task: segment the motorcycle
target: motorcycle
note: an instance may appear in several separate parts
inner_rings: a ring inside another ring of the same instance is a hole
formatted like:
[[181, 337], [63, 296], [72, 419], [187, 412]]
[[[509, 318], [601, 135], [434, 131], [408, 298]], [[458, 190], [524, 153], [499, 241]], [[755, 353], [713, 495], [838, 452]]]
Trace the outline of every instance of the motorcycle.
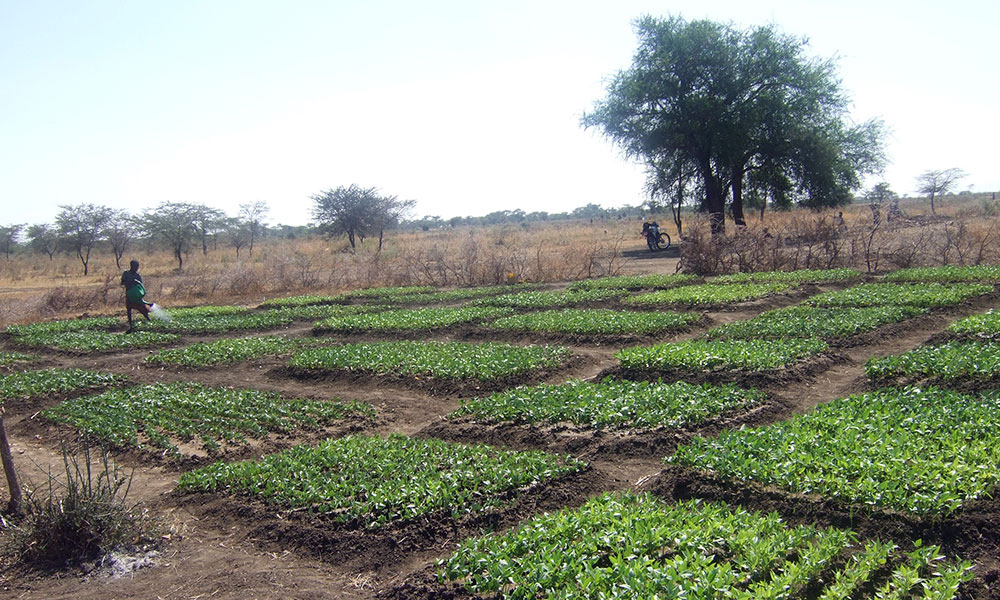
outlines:
[[669, 235], [665, 232], [661, 231], [656, 221], [649, 223], [643, 223], [643, 228], [641, 233], [646, 239], [647, 247], [653, 252], [662, 250], [666, 250], [670, 246], [671, 242]]

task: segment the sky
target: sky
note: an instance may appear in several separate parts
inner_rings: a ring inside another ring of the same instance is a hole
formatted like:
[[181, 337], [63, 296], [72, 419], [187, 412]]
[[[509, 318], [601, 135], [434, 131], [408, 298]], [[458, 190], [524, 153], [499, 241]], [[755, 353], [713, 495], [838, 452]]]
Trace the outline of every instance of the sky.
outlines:
[[644, 201], [644, 173], [596, 130], [580, 127], [581, 116], [605, 96], [609, 77], [630, 65], [636, 44], [633, 20], [644, 14], [730, 22], [741, 28], [774, 23], [782, 32], [809, 39], [808, 55], [836, 59], [843, 88], [852, 97], [852, 119], [882, 118], [891, 131], [886, 145], [890, 163], [881, 177], [899, 194], [915, 194], [915, 177], [926, 170], [957, 167], [967, 171], [959, 190], [1000, 191], [997, 149], [1000, 138], [1000, 79], [997, 65], [1000, 4], [994, 0], [910, 1], [582, 0], [480, 1], [211, 0], [158, 2], [82, 0], [0, 0], [0, 225], [52, 222], [61, 205], [93, 203], [138, 213], [165, 201], [203, 203], [235, 216], [241, 203], [265, 201], [270, 208], [269, 222], [299, 225], [311, 221], [312, 195], [351, 183], [417, 202], [412, 216], [477, 216], [500, 210], [563, 212], [592, 202], [609, 208]]

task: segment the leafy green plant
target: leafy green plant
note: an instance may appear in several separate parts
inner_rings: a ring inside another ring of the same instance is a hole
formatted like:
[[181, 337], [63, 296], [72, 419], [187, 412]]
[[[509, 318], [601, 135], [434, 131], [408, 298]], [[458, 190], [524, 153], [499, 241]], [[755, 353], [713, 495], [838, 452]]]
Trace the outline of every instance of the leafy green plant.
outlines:
[[793, 284], [841, 282], [859, 279], [862, 275], [859, 271], [849, 268], [836, 268], [821, 270], [806, 269], [791, 271], [772, 271], [737, 273], [718, 276], [709, 279], [709, 283], [722, 284], [749, 283], [789, 283]]
[[22, 371], [0, 376], [0, 401], [4, 400], [24, 399], [73, 391], [91, 389], [123, 384], [129, 381], [126, 376], [78, 369], [51, 368], [51, 369]]
[[576, 281], [569, 286], [569, 290], [600, 289], [622, 289], [631, 290], [668, 288], [688, 284], [699, 279], [696, 275], [676, 273], [677, 274], [656, 274], [612, 276]]
[[558, 423], [567, 422], [591, 428], [662, 428], [677, 429], [702, 422], [726, 411], [750, 407], [764, 401], [765, 395], [757, 390], [745, 390], [732, 386], [695, 385], [679, 381], [675, 383], [606, 380], [596, 383], [574, 380], [558, 385], [522, 386], [486, 397], [467, 399], [453, 416], [470, 415], [480, 421], [493, 422]]
[[828, 560], [849, 545], [854, 535], [850, 531], [788, 525], [776, 514], [764, 515], [731, 508], [723, 503], [688, 501], [667, 504], [648, 495], [610, 493], [590, 500], [578, 509], [542, 515], [511, 531], [464, 540], [448, 560], [439, 562], [439, 579], [462, 582], [469, 592], [482, 596], [524, 600], [542, 597], [573, 599], [606, 598], [677, 598], [758, 597], [786, 597], [765, 593], [786, 584], [785, 594], [793, 594], [818, 578]]
[[272, 432], [287, 432], [302, 428], [314, 429], [352, 415], [372, 416], [374, 412], [371, 406], [355, 402], [347, 403], [284, 398], [276, 394], [250, 389], [213, 388], [194, 383], [172, 383], [140, 386], [67, 401], [42, 412], [43, 416], [53, 421], [71, 425], [86, 435], [115, 447], [145, 447], [140, 434], [153, 446], [165, 449], [178, 457], [181, 453], [173, 440], [188, 442], [196, 440], [210, 453], [221, 451], [222, 445], [246, 444], [247, 437], [260, 439]]
[[320, 340], [268, 336], [263, 337], [225, 338], [210, 342], [200, 342], [185, 347], [161, 350], [150, 354], [143, 361], [149, 364], [168, 364], [193, 367], [226, 364], [272, 356], [275, 357], [292, 353], [304, 347], [320, 343]]
[[296, 296], [283, 298], [274, 298], [269, 300], [265, 300], [259, 307], [269, 309], [274, 308], [297, 307], [316, 305], [333, 304], [341, 301], [341, 296], [313, 295], [300, 295]]
[[866, 545], [862, 552], [855, 554], [845, 567], [837, 573], [835, 579], [824, 591], [818, 600], [848, 600], [860, 586], [867, 582], [872, 574], [883, 567], [896, 547], [890, 543], [884, 543], [878, 540], [873, 540]]
[[496, 318], [511, 314], [511, 309], [495, 307], [436, 307], [428, 308], [389, 310], [384, 312], [334, 316], [315, 324], [314, 331], [319, 332], [333, 331], [344, 332], [407, 330], [426, 330]]
[[709, 471], [723, 478], [750, 481], [869, 507], [894, 509], [923, 514], [950, 513], [969, 500], [988, 494], [1000, 481], [1000, 456], [995, 452], [1000, 436], [1000, 392], [991, 392], [975, 397], [937, 388], [886, 389], [852, 396], [824, 404], [810, 413], [764, 427], [726, 431], [713, 439], [697, 438], [679, 448], [667, 461]]
[[556, 346], [521, 346], [498, 343], [475, 344], [458, 342], [416, 341], [396, 341], [346, 344], [332, 347], [317, 348], [303, 351], [292, 357], [290, 364], [294, 367], [309, 369], [349, 370], [376, 374], [395, 373], [411, 376], [429, 376], [447, 379], [472, 379], [487, 381], [560, 365], [572, 355], [567, 348]]
[[119, 320], [115, 317], [92, 317], [86, 318], [41, 322], [24, 325], [12, 325], [7, 328], [6, 332], [16, 337], [63, 333], [72, 331], [95, 330], [109, 330], [119, 325]]
[[495, 306], [526, 309], [531, 308], [552, 308], [592, 302], [602, 302], [617, 299], [628, 294], [628, 291], [617, 289], [584, 289], [582, 290], [550, 291], [532, 291], [501, 295], [495, 297], [476, 300], [472, 304], [486, 306]]
[[394, 434], [388, 437], [352, 436], [322, 442], [317, 448], [300, 446], [254, 461], [231, 463], [219, 462], [182, 475], [177, 486], [182, 491], [219, 491], [245, 495], [279, 507], [316, 513], [351, 526], [375, 529], [389, 523], [409, 521], [433, 513], [450, 514], [456, 518], [496, 507], [528, 487], [584, 469], [586, 463], [537, 451], [515, 452], [482, 445], [455, 444], [433, 439], [416, 439]]
[[490, 286], [458, 288], [447, 290], [438, 290], [430, 292], [407, 294], [393, 297], [393, 301], [400, 304], [428, 304], [480, 298], [488, 296], [493, 296], [529, 290], [536, 288], [538, 284], [523, 283], [519, 284], [509, 284]]
[[927, 313], [927, 309], [905, 305], [850, 308], [824, 308], [808, 306], [793, 306], [765, 312], [749, 320], [728, 323], [708, 331], [707, 336], [713, 338], [748, 339], [798, 337], [814, 337], [828, 339], [842, 339], [870, 331], [887, 324], [897, 322]]
[[869, 379], [879, 381], [900, 378], [918, 379], [929, 378], [942, 382], [970, 381], [993, 382], [1000, 380], [1000, 346], [989, 342], [969, 341], [952, 341], [944, 344], [931, 346], [922, 346], [899, 355], [870, 359], [865, 366], [865, 372]]
[[690, 285], [637, 295], [623, 300], [623, 304], [642, 306], [669, 305], [702, 306], [719, 305], [743, 302], [762, 298], [787, 291], [792, 286], [782, 283], [751, 283], [749, 284], [712, 284]]
[[0, 351], [0, 367], [4, 367], [19, 363], [27, 362], [35, 359], [36, 356], [19, 352], [12, 352]]
[[56, 332], [48, 333], [40, 332], [21, 335], [15, 337], [16, 343], [25, 346], [71, 351], [90, 352], [98, 352], [152, 347], [169, 344], [178, 340], [179, 336], [175, 334], [146, 331], [137, 331], [131, 334], [115, 333], [104, 331], [81, 330], [77, 331]]
[[589, 335], [618, 335], [655, 333], [685, 328], [701, 319], [701, 315], [693, 313], [621, 311], [609, 309], [569, 309], [534, 312], [506, 317], [487, 324], [488, 328], [510, 330], [548, 332]]
[[954, 305], [974, 297], [993, 291], [993, 286], [981, 284], [955, 284], [947, 285], [935, 283], [919, 284], [869, 283], [842, 290], [828, 292], [811, 297], [807, 301], [809, 305], [827, 307], [846, 307], [911, 305], [927, 308], [935, 308]]
[[965, 337], [978, 337], [993, 340], [1000, 337], [1000, 313], [991, 309], [985, 313], [970, 316], [954, 323], [947, 328], [948, 332], [956, 336]]
[[989, 282], [996, 283], [1000, 282], [1000, 265], [968, 265], [964, 266], [947, 265], [935, 267], [918, 267], [898, 270], [884, 275], [883, 280], [890, 282], [935, 282], [944, 283], [970, 281], [979, 282]]
[[644, 371], [660, 371], [678, 369], [695, 372], [717, 370], [737, 370], [762, 371], [786, 367], [797, 361], [827, 351], [828, 345], [820, 339], [756, 340], [693, 340], [627, 348], [615, 353], [623, 368]]
[[352, 299], [378, 299], [389, 301], [414, 294], [421, 294], [434, 292], [437, 289], [432, 286], [423, 286], [414, 285], [410, 286], [386, 287], [367, 288], [359, 289], [338, 295], [341, 300]]

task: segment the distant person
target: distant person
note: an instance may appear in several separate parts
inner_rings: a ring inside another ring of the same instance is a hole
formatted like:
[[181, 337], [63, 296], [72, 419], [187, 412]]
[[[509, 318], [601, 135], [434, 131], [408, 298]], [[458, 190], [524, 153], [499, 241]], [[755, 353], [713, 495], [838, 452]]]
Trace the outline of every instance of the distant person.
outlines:
[[127, 316], [129, 327], [126, 333], [132, 333], [134, 330], [132, 311], [135, 310], [142, 314], [148, 322], [151, 320], [149, 314], [149, 308], [153, 304], [145, 302], [144, 297], [146, 292], [143, 284], [141, 275], [138, 273], [139, 262], [133, 258], [130, 262], [130, 270], [124, 271], [121, 277], [121, 283], [125, 288], [126, 304]]
[[840, 210], [835, 218], [835, 223], [838, 233], [843, 233], [847, 232], [847, 227], [843, 216], [843, 212]]

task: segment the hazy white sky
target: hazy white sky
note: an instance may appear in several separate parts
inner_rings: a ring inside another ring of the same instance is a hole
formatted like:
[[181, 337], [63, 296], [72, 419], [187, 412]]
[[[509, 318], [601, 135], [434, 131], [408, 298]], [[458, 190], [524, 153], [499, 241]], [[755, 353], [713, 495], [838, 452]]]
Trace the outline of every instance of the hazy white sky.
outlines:
[[740, 26], [774, 23], [787, 33], [809, 37], [811, 55], [838, 58], [844, 87], [853, 96], [855, 119], [882, 117], [893, 131], [887, 149], [892, 162], [883, 176], [898, 193], [913, 193], [915, 176], [926, 169], [961, 167], [969, 173], [960, 189], [997, 190], [1000, 88], [998, 73], [1000, 4], [992, 0], [919, 1], [692, 0], [506, 1], [174, 0], [169, 2], [73, 0], [0, 0], [0, 224], [52, 222], [60, 204], [91, 202], [138, 212], [162, 201], [200, 202], [236, 215], [240, 203], [263, 200], [271, 206], [271, 223], [301, 224], [310, 221], [311, 194], [352, 182], [417, 201], [415, 215], [480, 215], [503, 209], [563, 211], [592, 202], [610, 207], [642, 202], [642, 170], [626, 162], [610, 142], [578, 125], [582, 114], [604, 95], [606, 78], [629, 65], [636, 42], [631, 20], [642, 14], [732, 21]]

